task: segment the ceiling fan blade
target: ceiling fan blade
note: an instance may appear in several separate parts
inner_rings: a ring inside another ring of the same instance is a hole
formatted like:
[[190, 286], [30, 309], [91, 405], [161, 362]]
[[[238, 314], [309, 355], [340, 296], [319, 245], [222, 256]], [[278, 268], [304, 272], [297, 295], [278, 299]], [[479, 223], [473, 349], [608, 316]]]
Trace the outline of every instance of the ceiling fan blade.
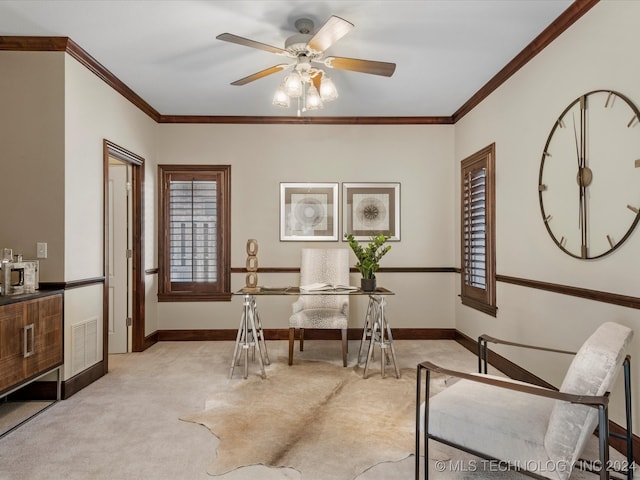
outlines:
[[391, 77], [395, 71], [396, 65], [395, 63], [382, 62], [342, 57], [327, 57], [324, 62], [326, 66], [333, 68], [377, 75]]
[[322, 75], [322, 71], [321, 71], [311, 78], [313, 84], [316, 88], [319, 92], [322, 79], [323, 73]]
[[287, 55], [286, 51], [278, 47], [273, 46], [228, 33], [224, 33], [217, 36], [216, 39], [217, 39], [245, 46], [259, 49], [273, 53], [281, 55]]
[[345, 35], [355, 26], [353, 24], [337, 16], [331, 16], [325, 23], [308, 42], [307, 45], [314, 50], [321, 52], [323, 52]]
[[230, 85], [241, 86], [251, 82], [286, 69], [290, 65], [284, 64], [279, 64], [261, 71], [257, 72], [253, 74], [235, 81]]

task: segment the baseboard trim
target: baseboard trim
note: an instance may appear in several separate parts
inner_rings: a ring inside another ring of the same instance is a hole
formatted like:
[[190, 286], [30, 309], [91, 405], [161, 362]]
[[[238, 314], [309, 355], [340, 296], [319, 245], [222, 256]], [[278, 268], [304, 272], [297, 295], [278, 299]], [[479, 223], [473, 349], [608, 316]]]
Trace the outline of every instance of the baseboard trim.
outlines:
[[[513, 379], [540, 386], [546, 388], [557, 390], [556, 387], [500, 355], [494, 352], [489, 349], [488, 354], [488, 360], [489, 364], [501, 371]], [[455, 340], [477, 356], [478, 354], [477, 341], [456, 330]]]
[[235, 340], [237, 332], [237, 330], [225, 329], [190, 330], [159, 330], [154, 333], [156, 333], [157, 341], [161, 342], [166, 341], [216, 341]]
[[[488, 362], [493, 366], [511, 378], [555, 390], [559, 389], [502, 356], [490, 350], [488, 352]], [[476, 355], [478, 354], [477, 341], [456, 330], [455, 340]], [[636, 464], [640, 464], [640, 437], [632, 433], [632, 440], [634, 456], [634, 460]], [[611, 447], [626, 456], [626, 443], [619, 438], [611, 437], [610, 442]], [[609, 426], [610, 434], [625, 435], [627, 429], [609, 420]]]
[[[208, 329], [206, 330], [160, 330], [155, 332], [158, 341], [232, 341], [236, 339], [237, 329]], [[456, 330], [452, 328], [393, 328], [392, 333], [395, 340], [429, 340], [456, 339]], [[305, 340], [336, 340], [341, 338], [340, 330], [305, 329]], [[281, 329], [264, 329], [265, 340], [289, 340], [289, 328]], [[362, 328], [348, 328], [348, 340], [359, 340], [362, 336]]]
[[[144, 339], [142, 349], [138, 351], [143, 351], [150, 347], [159, 341], [159, 336], [158, 331], [156, 331], [144, 337]], [[136, 351], [138, 350], [133, 350]]]
[[[70, 379], [61, 382], [61, 399], [67, 399], [104, 375], [104, 366], [103, 362], [99, 362]], [[26, 385], [7, 397], [12, 400], [55, 400], [57, 393], [57, 381], [37, 381]]]
[[[640, 438], [638, 435], [632, 434], [632, 441], [633, 455], [636, 466], [640, 463]], [[610, 440], [610, 445], [616, 450], [626, 456], [626, 444], [623, 440], [613, 437]], [[613, 434], [624, 436], [626, 434], [626, 430], [621, 426], [611, 421], [610, 420], [609, 427], [610, 435]]]
[[90, 367], [78, 374], [63, 382], [62, 387], [62, 398], [67, 399], [106, 374], [105, 369], [105, 365], [103, 361], [101, 361]]

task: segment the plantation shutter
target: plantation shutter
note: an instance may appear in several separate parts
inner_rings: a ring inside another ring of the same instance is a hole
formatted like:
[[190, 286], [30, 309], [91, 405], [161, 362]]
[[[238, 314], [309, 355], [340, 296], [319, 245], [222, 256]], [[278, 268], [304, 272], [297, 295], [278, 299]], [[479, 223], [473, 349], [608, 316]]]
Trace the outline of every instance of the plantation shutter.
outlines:
[[495, 145], [493, 144], [462, 161], [461, 166], [461, 297], [462, 303], [492, 315], [496, 316], [495, 275], [495, 191], [494, 185]]
[[217, 181], [183, 180], [171, 180], [169, 184], [169, 222], [170, 282], [217, 282]]
[[464, 212], [463, 223], [464, 281], [466, 285], [486, 290], [487, 281], [486, 276], [486, 246], [487, 242], [486, 235], [486, 168], [481, 168], [467, 172], [464, 181]]

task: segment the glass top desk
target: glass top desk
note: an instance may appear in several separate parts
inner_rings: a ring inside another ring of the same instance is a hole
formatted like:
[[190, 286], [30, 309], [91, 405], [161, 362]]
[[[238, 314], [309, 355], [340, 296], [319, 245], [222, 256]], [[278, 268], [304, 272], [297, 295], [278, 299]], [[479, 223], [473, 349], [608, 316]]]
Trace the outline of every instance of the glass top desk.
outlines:
[[392, 333], [385, 311], [386, 297], [395, 293], [383, 287], [379, 287], [374, 291], [338, 289], [320, 290], [301, 290], [298, 286], [270, 287], [259, 286], [254, 289], [243, 289], [233, 292], [233, 296], [243, 296], [243, 306], [240, 324], [238, 330], [229, 374], [229, 378], [233, 377], [235, 367], [240, 364], [241, 357], [244, 357], [244, 378], [248, 378], [249, 349], [255, 358], [256, 349], [262, 378], [266, 378], [264, 366], [270, 364], [257, 304], [257, 296], [269, 296], [330, 295], [368, 296], [369, 300], [358, 356], [358, 364], [360, 364], [362, 355], [367, 347], [367, 353], [363, 377], [368, 378], [369, 364], [373, 356], [374, 346], [381, 347], [381, 376], [385, 377], [385, 363], [393, 362], [396, 377], [400, 379], [400, 373], [397, 365]]

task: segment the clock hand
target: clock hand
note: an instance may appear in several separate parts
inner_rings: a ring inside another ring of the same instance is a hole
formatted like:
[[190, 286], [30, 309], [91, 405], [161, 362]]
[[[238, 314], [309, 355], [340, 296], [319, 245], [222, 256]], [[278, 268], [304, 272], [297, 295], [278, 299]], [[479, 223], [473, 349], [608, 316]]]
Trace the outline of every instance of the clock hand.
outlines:
[[586, 192], [586, 188], [591, 182], [592, 174], [590, 169], [586, 165], [586, 96], [580, 97], [580, 145], [578, 149], [578, 153], [579, 157], [578, 162], [579, 166], [578, 173], [578, 181], [580, 192], [580, 212], [581, 218], [580, 222], [581, 232], [581, 254], [582, 258], [587, 258], [588, 248], [588, 218]]
[[[575, 113], [572, 113], [574, 136], [576, 151], [576, 155], [578, 167], [577, 177], [576, 178], [579, 188], [579, 200], [578, 223], [578, 227], [581, 232], [581, 255], [584, 259], [586, 255], [585, 229], [585, 220], [586, 216], [585, 209], [586, 208], [584, 196], [585, 195], [582, 179], [582, 159], [581, 150], [582, 142], [578, 142], [578, 137], [575, 118]], [[580, 133], [582, 138], [583, 131], [581, 123]], [[580, 119], [582, 124], [582, 111]]]
[[587, 258], [587, 218], [587, 210], [586, 191], [586, 187], [582, 184], [580, 187], [580, 213], [581, 217], [580, 221], [581, 231], [581, 258]]
[[[585, 231], [585, 220], [586, 216], [585, 213], [584, 188], [582, 180], [582, 159], [581, 150], [582, 142], [578, 142], [578, 137], [575, 118], [575, 113], [572, 113], [574, 136], [576, 151], [576, 155], [578, 167], [578, 170], [576, 178], [579, 188], [579, 200], [578, 223], [578, 227], [581, 233], [581, 257], [585, 258], [586, 254]], [[580, 130], [581, 138], [582, 136], [582, 124]], [[582, 122], [582, 113], [580, 119]]]
[[576, 150], [578, 167], [579, 169], [581, 166], [581, 157], [579, 145], [577, 135], [575, 118], [575, 114], [572, 114], [573, 120], [574, 137], [575, 141]]

